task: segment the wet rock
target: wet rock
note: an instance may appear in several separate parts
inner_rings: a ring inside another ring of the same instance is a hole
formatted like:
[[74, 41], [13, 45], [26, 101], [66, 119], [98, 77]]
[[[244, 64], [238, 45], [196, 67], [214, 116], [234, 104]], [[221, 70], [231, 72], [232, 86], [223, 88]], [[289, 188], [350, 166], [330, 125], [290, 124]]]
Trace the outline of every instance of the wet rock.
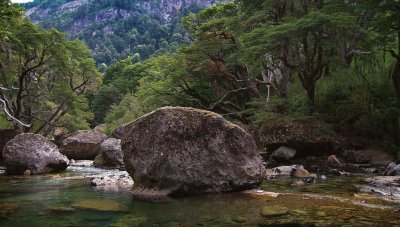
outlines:
[[116, 227], [133, 226], [148, 226], [148, 224], [146, 225], [148, 218], [141, 215], [133, 214], [128, 214], [119, 218], [114, 222], [116, 223], [111, 223], [111, 224], [106, 226], [111, 227]]
[[295, 169], [294, 170], [292, 174], [294, 177], [301, 178], [305, 178], [309, 176], [311, 174], [302, 166], [299, 167]]
[[15, 216], [18, 212], [20, 208], [20, 205], [18, 203], [9, 201], [11, 202], [5, 201], [7, 202], [0, 202], [0, 218], [7, 218], [11, 216]]
[[281, 195], [280, 193], [264, 191], [265, 190], [253, 189], [251, 190], [247, 190], [242, 192], [242, 193], [247, 194], [253, 197], [265, 197], [276, 198], [280, 195]]
[[109, 138], [101, 143], [100, 148], [100, 153], [95, 159], [93, 164], [97, 167], [116, 168], [122, 168], [124, 167], [123, 158], [123, 153], [121, 149], [121, 140], [119, 139]]
[[295, 186], [300, 187], [306, 185], [306, 183], [305, 182], [301, 180], [298, 180], [294, 182], [290, 185], [293, 186]]
[[280, 166], [270, 169], [266, 169], [266, 175], [269, 176], [291, 176], [292, 173], [294, 169], [298, 168], [298, 165], [292, 165], [290, 166]]
[[330, 174], [338, 176], [348, 176], [352, 175], [350, 173], [345, 171], [341, 171], [337, 169], [330, 169], [329, 172]]
[[321, 125], [308, 122], [293, 121], [288, 123], [265, 124], [260, 128], [259, 137], [267, 152], [272, 152], [282, 146], [290, 147], [297, 150], [296, 157], [304, 157], [313, 155], [316, 156], [322, 156], [330, 154], [337, 154], [341, 152], [346, 145], [345, 139], [332, 131], [327, 130]]
[[107, 139], [106, 135], [98, 131], [90, 130], [80, 130], [70, 135], [65, 139], [63, 140], [61, 148], [61, 152], [69, 158], [77, 160], [92, 160], [98, 155], [100, 151], [99, 149], [102, 142]]
[[7, 174], [21, 174], [28, 173], [34, 175], [65, 170], [68, 166], [69, 160], [59, 152], [58, 147], [47, 139], [40, 135], [28, 133], [18, 135], [8, 142], [4, 148], [3, 153], [4, 163], [7, 169]]
[[347, 166], [350, 163], [368, 166], [372, 166], [377, 167], [386, 166], [397, 159], [396, 158], [391, 152], [385, 150], [379, 149], [365, 149], [361, 150], [347, 150], [342, 153], [343, 160], [347, 162]]
[[174, 107], [166, 107], [157, 110], [140, 118], [124, 127], [124, 135], [122, 139], [122, 149], [124, 153], [124, 160], [125, 166], [135, 182], [135, 187], [152, 188], [170, 191], [170, 195], [181, 195], [224, 192], [249, 189], [259, 185], [265, 176], [265, 170], [253, 139], [243, 130], [237, 126], [227, 121], [220, 115], [207, 111], [190, 108]]
[[308, 215], [308, 212], [303, 210], [297, 209], [295, 209], [291, 211], [292, 213], [300, 215]]
[[301, 178], [306, 177], [307, 177], [311, 174], [301, 165], [292, 165], [290, 166], [281, 166], [270, 169], [266, 169], [266, 175], [267, 177], [276, 176], [292, 176]]
[[84, 167], [91, 167], [95, 166], [93, 164], [94, 161], [90, 160], [77, 160], [71, 159], [70, 164], [69, 162], [69, 166]]
[[73, 203], [72, 207], [79, 209], [87, 209], [100, 211], [111, 212], [128, 212], [129, 208], [126, 206], [118, 203], [111, 200], [99, 199], [100, 200], [90, 199], [83, 199], [85, 200], [80, 200]]
[[283, 161], [287, 161], [291, 159], [295, 156], [297, 151], [294, 149], [289, 147], [283, 146], [280, 147], [272, 153], [271, 158], [274, 160]]
[[247, 221], [247, 219], [245, 217], [241, 216], [236, 216], [232, 218], [232, 222], [233, 221], [237, 223], [243, 223]]
[[400, 176], [375, 176], [377, 177], [367, 178], [363, 180], [363, 181], [370, 184], [380, 186], [400, 186]]
[[330, 155], [326, 161], [327, 165], [330, 167], [338, 167], [343, 165], [337, 158], [335, 155], [331, 155], [331, 157]]
[[400, 176], [400, 164], [397, 165], [393, 162], [389, 164], [383, 174], [386, 176]]
[[372, 158], [373, 157], [370, 157], [364, 152], [360, 150], [347, 150], [343, 152], [342, 157], [348, 162], [358, 164], [365, 164], [370, 162]]
[[311, 177], [308, 177], [304, 178], [300, 180], [298, 180], [292, 183], [291, 185], [294, 186], [303, 186], [307, 184], [310, 184], [315, 183], [316, 179], [317, 178]]
[[6, 175], [6, 167], [4, 166], [0, 166], [0, 176], [2, 176]]
[[400, 185], [400, 176], [378, 176], [374, 177], [368, 178], [363, 179], [363, 182], [367, 183], [367, 185], [360, 185], [359, 188], [360, 191], [366, 193], [373, 194], [377, 194], [383, 196], [391, 196], [395, 198], [400, 199], [400, 193], [399, 189]]
[[0, 129], [0, 164], [2, 161], [2, 151], [8, 141], [12, 139], [17, 135], [19, 134], [18, 132], [12, 129]]
[[268, 217], [279, 216], [287, 214], [289, 211], [289, 209], [285, 207], [277, 205], [272, 205], [268, 206], [265, 206], [261, 209], [260, 214], [264, 217]]
[[53, 207], [49, 207], [45, 209], [47, 213], [62, 214], [66, 214], [73, 213], [77, 210], [76, 209], [72, 207], [58, 206], [51, 206]]
[[327, 180], [328, 179], [325, 175], [321, 175], [317, 177], [319, 178], [317, 179], [322, 180]]
[[105, 191], [117, 192], [120, 191], [131, 191], [134, 184], [134, 183], [132, 179], [127, 172], [123, 171], [121, 171], [117, 173], [110, 173], [106, 174], [98, 175], [90, 179], [91, 185], [96, 187], [98, 189]]

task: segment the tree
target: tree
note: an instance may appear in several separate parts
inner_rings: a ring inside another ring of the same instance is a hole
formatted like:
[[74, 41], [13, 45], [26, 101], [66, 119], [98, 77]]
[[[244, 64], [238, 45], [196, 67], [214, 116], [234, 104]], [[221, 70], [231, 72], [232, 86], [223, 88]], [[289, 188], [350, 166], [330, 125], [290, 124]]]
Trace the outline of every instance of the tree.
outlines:
[[374, 16], [372, 25], [374, 29], [378, 35], [378, 43], [381, 49], [382, 49], [390, 55], [394, 61], [394, 66], [391, 75], [392, 80], [397, 96], [397, 106], [400, 107], [400, 2], [396, 0], [392, 0], [380, 1], [374, 0], [364, 4], [367, 10], [374, 12]]
[[[345, 31], [358, 30], [358, 26], [354, 24], [354, 16], [347, 12], [338, 12], [329, 10], [331, 6], [338, 3], [334, 1], [327, 2], [322, 0], [316, 1], [280, 1], [273, 0], [264, 2], [269, 7], [265, 9], [270, 17], [267, 17], [266, 23], [259, 23], [259, 25], [243, 36], [242, 40], [245, 46], [247, 59], [258, 60], [267, 57], [274, 62], [281, 62], [289, 69], [297, 74], [307, 94], [309, 105], [309, 113], [312, 114], [315, 110], [315, 91], [316, 83], [324, 74], [328, 74], [330, 68], [337, 58], [337, 52], [338, 48], [337, 41], [343, 39], [343, 35], [349, 34]], [[340, 33], [337, 31], [344, 31]]]
[[[26, 20], [21, 19], [8, 29], [12, 56], [8, 57], [3, 52], [0, 57], [5, 66], [0, 69], [0, 82], [1, 86], [0, 97], [4, 105], [3, 109], [7, 114], [17, 130], [26, 132], [30, 131], [46, 134], [50, 133], [54, 127], [74, 124], [65, 124], [65, 119], [70, 113], [79, 111], [88, 112], [88, 106], [84, 94], [87, 90], [95, 88], [99, 81], [99, 75], [95, 67], [95, 63], [90, 57], [90, 51], [78, 40], [67, 41], [66, 35], [55, 30], [46, 31]], [[87, 118], [91, 118], [91, 114], [82, 114], [69, 119], [73, 121], [83, 123], [82, 127], [88, 126], [86, 122]]]

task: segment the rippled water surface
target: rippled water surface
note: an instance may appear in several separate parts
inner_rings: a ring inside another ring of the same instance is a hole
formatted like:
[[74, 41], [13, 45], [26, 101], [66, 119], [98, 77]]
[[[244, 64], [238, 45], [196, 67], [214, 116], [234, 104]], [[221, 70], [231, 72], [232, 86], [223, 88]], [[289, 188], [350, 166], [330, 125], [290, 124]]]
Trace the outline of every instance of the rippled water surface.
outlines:
[[[360, 178], [365, 176], [341, 177], [332, 177], [327, 180], [300, 187], [290, 186], [294, 179], [286, 178], [265, 181], [261, 187], [262, 191], [254, 191], [250, 193], [232, 193], [228, 194], [200, 196], [172, 199], [167, 201], [151, 202], [134, 199], [129, 193], [108, 193], [97, 190], [89, 185], [89, 180], [80, 176], [92, 175], [106, 171], [93, 168], [81, 167], [70, 167], [64, 173], [41, 176], [23, 177], [0, 177], [0, 226], [174, 226], [273, 226], [279, 224], [329, 226], [400, 226], [400, 207], [398, 202], [360, 193], [357, 188]], [[262, 215], [261, 210], [281, 209], [285, 207], [285, 212], [266, 215]], [[265, 193], [265, 191], [278, 193]]]

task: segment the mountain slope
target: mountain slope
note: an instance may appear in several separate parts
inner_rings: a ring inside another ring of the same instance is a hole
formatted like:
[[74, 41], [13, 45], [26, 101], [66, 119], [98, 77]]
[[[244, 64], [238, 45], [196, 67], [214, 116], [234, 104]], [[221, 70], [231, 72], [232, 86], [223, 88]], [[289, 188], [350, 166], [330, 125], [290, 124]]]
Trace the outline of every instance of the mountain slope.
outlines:
[[217, 0], [35, 0], [34, 2], [22, 5], [27, 8], [26, 13], [31, 19], [35, 23], [39, 24], [46, 28], [55, 28], [66, 33], [70, 34], [71, 38], [77, 38], [85, 42], [93, 51], [93, 56], [99, 65], [103, 63], [108, 65], [113, 62], [133, 55], [137, 58], [145, 59], [152, 55], [175, 50], [180, 44], [189, 43], [189, 37], [186, 31], [180, 24], [180, 19], [189, 12], [196, 12], [203, 8], [225, 0], [215, 1]]

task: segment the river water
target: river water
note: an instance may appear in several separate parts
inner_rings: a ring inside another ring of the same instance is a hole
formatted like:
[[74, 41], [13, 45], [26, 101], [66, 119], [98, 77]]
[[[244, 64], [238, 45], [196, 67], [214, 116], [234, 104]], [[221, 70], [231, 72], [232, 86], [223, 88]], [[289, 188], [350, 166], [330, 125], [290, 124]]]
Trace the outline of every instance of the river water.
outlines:
[[[287, 178], [281, 178], [265, 181], [260, 189], [247, 192], [177, 198], [160, 201], [144, 201], [133, 198], [128, 192], [105, 192], [90, 186], [88, 178], [81, 176], [88, 176], [106, 172], [107, 171], [88, 167], [69, 167], [66, 172], [39, 176], [22, 177], [4, 176], [0, 177], [0, 226], [58, 226], [168, 226], [172, 227], [205, 226], [400, 226], [400, 204], [398, 200], [363, 193], [358, 190], [360, 179], [366, 175], [357, 175], [349, 177], [328, 177], [328, 180], [299, 187], [290, 185], [295, 179]], [[273, 211], [263, 215], [261, 210]]]

